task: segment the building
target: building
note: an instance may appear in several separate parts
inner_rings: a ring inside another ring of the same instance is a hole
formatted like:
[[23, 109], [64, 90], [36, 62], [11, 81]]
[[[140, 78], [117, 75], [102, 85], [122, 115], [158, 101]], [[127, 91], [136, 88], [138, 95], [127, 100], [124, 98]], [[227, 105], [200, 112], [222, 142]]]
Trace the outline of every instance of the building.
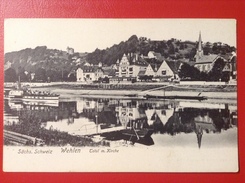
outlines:
[[234, 51], [231, 53], [226, 55], [225, 58], [227, 61], [227, 62], [223, 70], [224, 71], [229, 71], [230, 73], [230, 80], [231, 80], [235, 81], [237, 78], [237, 66], [236, 64], [237, 60], [236, 62], [237, 58], [236, 53]]
[[140, 57], [136, 54], [134, 57], [130, 66], [128, 66], [127, 78], [128, 77], [138, 78], [136, 77], [138, 76], [140, 72], [145, 72], [149, 64], [142, 58]]
[[96, 81], [100, 78], [103, 78], [104, 77], [102, 68], [98, 66], [82, 66], [84, 67], [79, 67], [76, 71], [77, 81], [85, 82], [89, 82]]
[[127, 78], [127, 80], [136, 79], [140, 73], [145, 72], [149, 64], [144, 60], [145, 59], [141, 57], [140, 58], [138, 54], [129, 53], [128, 55], [124, 54], [119, 64], [118, 71], [118, 77], [123, 79]]
[[201, 72], [205, 72], [208, 73], [212, 68], [217, 59], [221, 58], [222, 59], [225, 61], [225, 59], [224, 58], [219, 56], [219, 55], [214, 54], [204, 55], [202, 46], [201, 31], [199, 34], [198, 44], [198, 48], [195, 56], [195, 65], [193, 65], [201, 71]]
[[67, 52], [69, 55], [73, 55], [74, 53], [74, 49], [69, 47], [67, 47]]
[[155, 59], [161, 61], [163, 60], [163, 58], [161, 54], [153, 51], [149, 51], [148, 54], [148, 58], [151, 59]]
[[157, 70], [155, 76], [155, 77], [160, 79], [162, 81], [169, 81], [170, 78], [178, 79], [179, 78], [178, 74], [178, 70], [180, 65], [180, 62], [174, 61], [167, 61], [165, 59]]
[[129, 62], [129, 58], [125, 55], [127, 54], [124, 54], [119, 64], [119, 71], [118, 76], [121, 77], [127, 77], [127, 70], [129, 69], [127, 69], [130, 64]]

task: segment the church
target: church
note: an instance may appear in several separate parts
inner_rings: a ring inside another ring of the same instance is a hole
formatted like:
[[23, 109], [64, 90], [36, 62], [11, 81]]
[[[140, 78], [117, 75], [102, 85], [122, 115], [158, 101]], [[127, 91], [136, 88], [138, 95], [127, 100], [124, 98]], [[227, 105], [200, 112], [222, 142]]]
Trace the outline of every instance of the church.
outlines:
[[200, 70], [201, 72], [205, 72], [208, 73], [212, 68], [216, 60], [220, 58], [224, 60], [225, 62], [225, 59], [224, 58], [219, 56], [219, 55], [214, 54], [204, 55], [202, 46], [201, 31], [199, 34], [198, 47], [195, 57], [195, 61], [196, 61], [194, 66]]

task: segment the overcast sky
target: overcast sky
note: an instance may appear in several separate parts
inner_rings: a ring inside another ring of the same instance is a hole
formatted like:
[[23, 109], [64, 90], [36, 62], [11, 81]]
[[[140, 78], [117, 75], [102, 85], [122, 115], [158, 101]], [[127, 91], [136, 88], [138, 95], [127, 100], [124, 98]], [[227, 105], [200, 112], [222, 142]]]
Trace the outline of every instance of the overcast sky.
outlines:
[[135, 35], [139, 37], [143, 36], [151, 39], [152, 40], [167, 40], [171, 38], [181, 39], [183, 41], [188, 40], [197, 41], [200, 30], [201, 32], [203, 42], [223, 42], [236, 47], [236, 21], [233, 19], [5, 19], [4, 26], [4, 52], [17, 51], [27, 48], [33, 48], [46, 45], [49, 48], [53, 49], [66, 50], [67, 46], [74, 48], [76, 52], [92, 52], [97, 48], [104, 49], [113, 45], [118, 44], [122, 41], [126, 41], [130, 36]]

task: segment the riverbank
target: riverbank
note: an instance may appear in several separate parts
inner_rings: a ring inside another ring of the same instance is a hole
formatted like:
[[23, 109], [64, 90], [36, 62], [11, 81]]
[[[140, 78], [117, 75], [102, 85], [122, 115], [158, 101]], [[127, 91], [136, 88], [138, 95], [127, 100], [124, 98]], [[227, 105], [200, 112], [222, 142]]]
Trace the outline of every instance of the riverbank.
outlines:
[[139, 98], [139, 99], [148, 94], [152, 95], [163, 96], [203, 96], [208, 98], [206, 99], [220, 99], [237, 100], [237, 95], [236, 88], [231, 88], [209, 87], [197, 87], [199, 86], [191, 87], [186, 86], [184, 87], [174, 87], [170, 86], [166, 87], [164, 86], [147, 89], [137, 89], [139, 90], [133, 89], [103, 89], [105, 88], [91, 89], [74, 87], [60, 86], [55, 86], [51, 87], [47, 87], [37, 88], [40, 90], [48, 90], [54, 93], [59, 94], [61, 99], [64, 99], [78, 97], [84, 97], [88, 96], [93, 97], [93, 96], [97, 97], [99, 96], [104, 97], [127, 98], [134, 98], [128, 96], [134, 96]]
[[232, 84], [222, 85], [217, 81], [217, 84], [213, 83], [210, 85], [189, 85], [165, 83], [145, 83], [141, 82], [133, 83], [121, 83], [115, 84], [97, 83], [89, 84], [79, 83], [49, 83], [41, 85], [33, 86], [29, 86], [30, 89], [35, 90], [42, 90], [48, 91], [59, 94], [61, 99], [65, 99], [81, 97], [100, 97], [123, 98], [142, 98], [146, 95], [167, 96], [191, 96], [193, 97], [198, 96], [202, 96], [208, 99], [223, 100], [237, 100], [237, 85]]

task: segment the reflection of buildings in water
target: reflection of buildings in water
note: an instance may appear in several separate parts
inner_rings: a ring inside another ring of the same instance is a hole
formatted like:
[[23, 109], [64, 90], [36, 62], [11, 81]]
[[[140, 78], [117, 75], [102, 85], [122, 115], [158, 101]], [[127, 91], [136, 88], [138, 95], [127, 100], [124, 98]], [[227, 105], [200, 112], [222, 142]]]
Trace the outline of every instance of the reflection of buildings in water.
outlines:
[[203, 116], [199, 115], [196, 117], [194, 119], [195, 122], [198, 122], [206, 124], [213, 124], [213, 119], [208, 116], [210, 115], [207, 114]]
[[82, 100], [78, 100], [76, 103], [76, 107], [78, 114], [83, 113], [85, 109], [85, 111], [91, 111], [95, 110], [95, 111], [99, 112], [103, 110], [104, 105], [103, 101], [96, 100], [80, 99]]
[[212, 115], [211, 117], [208, 111], [205, 115], [198, 115], [198, 116], [194, 118], [195, 126], [195, 132], [197, 136], [198, 147], [201, 148], [201, 145], [203, 134], [208, 134], [211, 132], [215, 133], [220, 132], [221, 132], [222, 129], [225, 130], [232, 128], [237, 124], [235, 123], [234, 125], [233, 115], [232, 117], [233, 112], [229, 110], [227, 108], [225, 109], [220, 109], [218, 110], [212, 111]]
[[231, 122], [232, 126], [237, 126], [237, 112], [236, 111], [232, 111], [230, 116], [231, 118]]
[[195, 132], [197, 136], [198, 147], [201, 148], [201, 142], [203, 134], [203, 130], [204, 131], [207, 133], [212, 132], [210, 131], [215, 132], [216, 130], [215, 125], [213, 123], [213, 119], [209, 117], [209, 115], [207, 114], [203, 116], [199, 115], [198, 116], [194, 118], [195, 128]]
[[76, 103], [77, 113], [79, 114], [83, 112], [84, 106], [84, 100], [78, 100]]
[[229, 105], [228, 108], [230, 112], [229, 116], [230, 122], [230, 124], [233, 128], [233, 126], [237, 126], [237, 106], [233, 105]]
[[174, 111], [174, 109], [172, 108], [168, 109], [147, 109], [145, 112], [147, 117], [148, 123], [149, 125], [153, 125], [153, 124], [156, 120], [158, 117], [159, 119], [163, 125], [165, 125], [169, 118], [173, 115]]
[[[195, 132], [197, 136], [199, 147], [201, 147], [201, 141], [204, 133], [213, 131], [218, 132], [222, 129], [232, 128], [237, 126], [237, 111], [236, 106], [228, 105], [211, 105], [209, 110], [208, 105], [202, 105], [198, 102], [192, 103], [194, 102], [182, 102], [162, 101], [124, 100], [115, 100], [117, 99], [103, 101], [98, 99], [83, 99], [75, 102], [60, 102], [58, 107], [35, 105], [22, 105], [22, 109], [19, 111], [15, 110], [16, 107], [10, 106], [5, 106], [4, 119], [4, 124], [12, 124], [12, 122], [18, 123], [18, 113], [27, 114], [34, 114], [44, 122], [48, 121], [45, 128], [58, 129], [61, 131], [68, 131], [72, 134], [91, 134], [96, 132], [95, 129], [100, 132], [109, 131], [114, 131], [122, 129], [129, 129], [133, 127], [136, 129], [140, 129], [149, 127], [153, 127], [155, 132], [159, 132], [172, 134], [182, 132], [188, 133]], [[97, 119], [98, 125], [95, 124], [96, 119], [95, 115], [97, 115]], [[13, 104], [18, 106], [20, 104]], [[76, 113], [80, 115], [73, 115]]]
[[211, 123], [203, 121], [195, 121], [195, 132], [197, 136], [198, 147], [201, 148], [201, 142], [204, 130], [207, 134], [208, 133], [212, 131], [215, 132], [216, 130], [216, 129], [213, 123]]
[[115, 109], [116, 113], [116, 115], [118, 118], [118, 120], [125, 129], [128, 127], [130, 128], [141, 129], [147, 126], [149, 126], [147, 123], [147, 117], [144, 110], [141, 108], [137, 108], [137, 103], [130, 103], [130, 99], [129, 101], [125, 100], [120, 103], [119, 104]]

